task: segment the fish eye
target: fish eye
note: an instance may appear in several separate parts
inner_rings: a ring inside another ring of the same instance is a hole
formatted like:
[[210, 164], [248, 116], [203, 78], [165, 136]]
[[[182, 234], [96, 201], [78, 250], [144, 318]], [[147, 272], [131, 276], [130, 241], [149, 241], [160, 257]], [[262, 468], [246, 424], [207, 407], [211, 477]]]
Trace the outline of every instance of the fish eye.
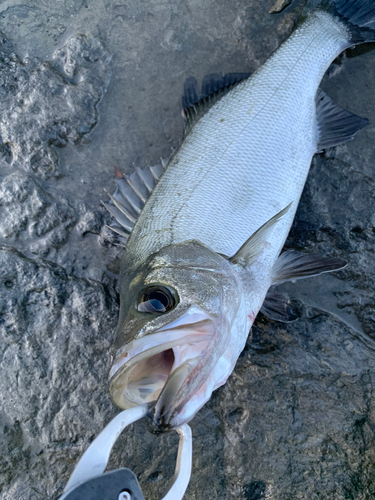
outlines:
[[139, 294], [136, 307], [138, 311], [155, 314], [168, 312], [174, 308], [178, 304], [177, 293], [173, 288], [161, 285], [152, 285], [142, 290]]

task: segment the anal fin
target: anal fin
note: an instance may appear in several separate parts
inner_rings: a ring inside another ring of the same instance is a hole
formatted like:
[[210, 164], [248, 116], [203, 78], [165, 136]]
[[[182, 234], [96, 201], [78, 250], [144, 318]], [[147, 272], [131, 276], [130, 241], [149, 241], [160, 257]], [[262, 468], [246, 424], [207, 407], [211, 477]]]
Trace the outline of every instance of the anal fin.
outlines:
[[368, 119], [353, 114], [337, 105], [319, 88], [316, 97], [316, 107], [318, 139], [317, 152], [351, 140], [354, 136], [356, 132], [365, 127], [370, 123]]

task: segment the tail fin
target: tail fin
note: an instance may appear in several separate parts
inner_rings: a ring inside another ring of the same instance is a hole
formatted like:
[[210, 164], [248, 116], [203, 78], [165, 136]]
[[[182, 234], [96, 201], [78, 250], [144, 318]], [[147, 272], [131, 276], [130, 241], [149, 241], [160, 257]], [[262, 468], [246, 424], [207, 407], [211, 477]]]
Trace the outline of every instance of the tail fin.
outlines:
[[312, 0], [311, 3], [313, 7], [320, 8], [328, 12], [337, 17], [348, 26], [352, 36], [350, 41], [355, 45], [375, 41], [375, 0]]

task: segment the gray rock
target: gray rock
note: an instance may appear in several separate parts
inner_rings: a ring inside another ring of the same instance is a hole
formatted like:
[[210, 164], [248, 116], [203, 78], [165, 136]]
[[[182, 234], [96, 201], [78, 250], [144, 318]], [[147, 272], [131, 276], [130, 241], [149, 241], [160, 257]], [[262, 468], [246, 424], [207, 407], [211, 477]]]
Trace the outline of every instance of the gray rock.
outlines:
[[75, 35], [62, 48], [56, 51], [51, 63], [45, 62], [41, 63], [38, 59], [27, 59], [23, 62], [13, 53], [8, 54], [9, 49], [4, 38], [3, 42], [6, 46], [7, 52], [3, 52], [0, 58], [0, 73], [5, 75], [1, 91], [6, 99], [1, 99], [0, 112], [1, 148], [3, 152], [3, 159], [14, 168], [20, 167], [42, 178], [58, 174], [58, 155], [55, 148], [65, 147], [68, 142], [78, 143], [97, 123], [97, 113], [96, 106], [101, 97], [103, 87], [108, 79], [108, 71], [109, 55], [98, 40], [82, 35]]
[[[102, 428], [103, 421], [114, 413], [110, 403], [106, 383], [109, 364], [111, 342], [118, 312], [117, 298], [109, 289], [97, 282], [67, 276], [65, 271], [57, 265], [40, 259], [29, 259], [10, 247], [2, 246], [0, 250], [0, 337], [0, 364], [1, 368], [0, 391], [0, 406], [1, 480], [2, 498], [51, 498], [63, 481], [63, 468], [69, 474], [69, 457], [77, 455], [88, 442]], [[83, 400], [85, 418], [78, 409]], [[95, 424], [97, 412], [101, 415], [99, 427]]]
[[[5, 34], [0, 49], [1, 142], [0, 147], [0, 317], [0, 500], [50, 499], [59, 496], [83, 450], [117, 412], [109, 399], [107, 383], [111, 347], [118, 313], [117, 272], [122, 250], [114, 245], [105, 227], [111, 219], [99, 203], [113, 187], [116, 169], [129, 174], [134, 165], [155, 164], [177, 146], [182, 135], [181, 95], [185, 78], [217, 72], [255, 71], [291, 32], [305, 0], [295, 0], [280, 15], [268, 15], [276, 0], [199, 1], [69, 1], [17, 3], [13, 0], [0, 4], [0, 28]], [[259, 315], [248, 343], [228, 383], [216, 392], [191, 423], [194, 439], [193, 475], [185, 499], [287, 500], [291, 499], [368, 500], [375, 494], [374, 391], [374, 254], [375, 242], [374, 125], [370, 125], [351, 142], [315, 157], [286, 247], [335, 255], [348, 261], [348, 267], [340, 272], [281, 287], [292, 296], [299, 320], [284, 326]], [[161, 498], [173, 473], [177, 448], [176, 433], [155, 436], [147, 431], [147, 421], [140, 421], [127, 430], [116, 445], [109, 467], [128, 466], [135, 471], [147, 498]], [[323, 83], [324, 91], [340, 105], [375, 122], [375, 62], [372, 44], [345, 53], [332, 65]]]
[[51, 250], [59, 247], [68, 240], [69, 233], [77, 218], [74, 210], [64, 198], [57, 200], [41, 188], [39, 184], [30, 176], [17, 173], [13, 173], [4, 179], [0, 186], [0, 198], [1, 214], [0, 233], [3, 238], [15, 240], [22, 240], [23, 244], [27, 244], [32, 253], [46, 256]]

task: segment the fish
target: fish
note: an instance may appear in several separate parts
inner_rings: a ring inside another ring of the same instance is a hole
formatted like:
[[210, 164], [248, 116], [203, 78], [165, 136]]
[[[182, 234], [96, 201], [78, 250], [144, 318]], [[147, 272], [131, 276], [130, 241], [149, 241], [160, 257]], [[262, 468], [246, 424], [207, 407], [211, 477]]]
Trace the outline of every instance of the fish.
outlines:
[[375, 40], [375, 7], [372, 0], [311, 0], [306, 16], [289, 37], [254, 74], [209, 75], [203, 80], [200, 94], [195, 78], [189, 78], [185, 84], [183, 104], [186, 123], [184, 140], [171, 157], [152, 167], [138, 168], [130, 175], [117, 180], [116, 190], [105, 205], [117, 222], [109, 225], [125, 248], [120, 269], [120, 310], [109, 383], [111, 399], [122, 410], [147, 403], [156, 429], [170, 430], [190, 421], [210, 398], [213, 391], [225, 383], [233, 370], [259, 312], [275, 320], [288, 322], [295, 319], [287, 296], [274, 289], [275, 285], [342, 269], [347, 263], [336, 256], [324, 256], [292, 250], [282, 251], [296, 212], [314, 154], [352, 139], [370, 121], [357, 116], [335, 104], [319, 87], [324, 74], [334, 59], [348, 47]]

